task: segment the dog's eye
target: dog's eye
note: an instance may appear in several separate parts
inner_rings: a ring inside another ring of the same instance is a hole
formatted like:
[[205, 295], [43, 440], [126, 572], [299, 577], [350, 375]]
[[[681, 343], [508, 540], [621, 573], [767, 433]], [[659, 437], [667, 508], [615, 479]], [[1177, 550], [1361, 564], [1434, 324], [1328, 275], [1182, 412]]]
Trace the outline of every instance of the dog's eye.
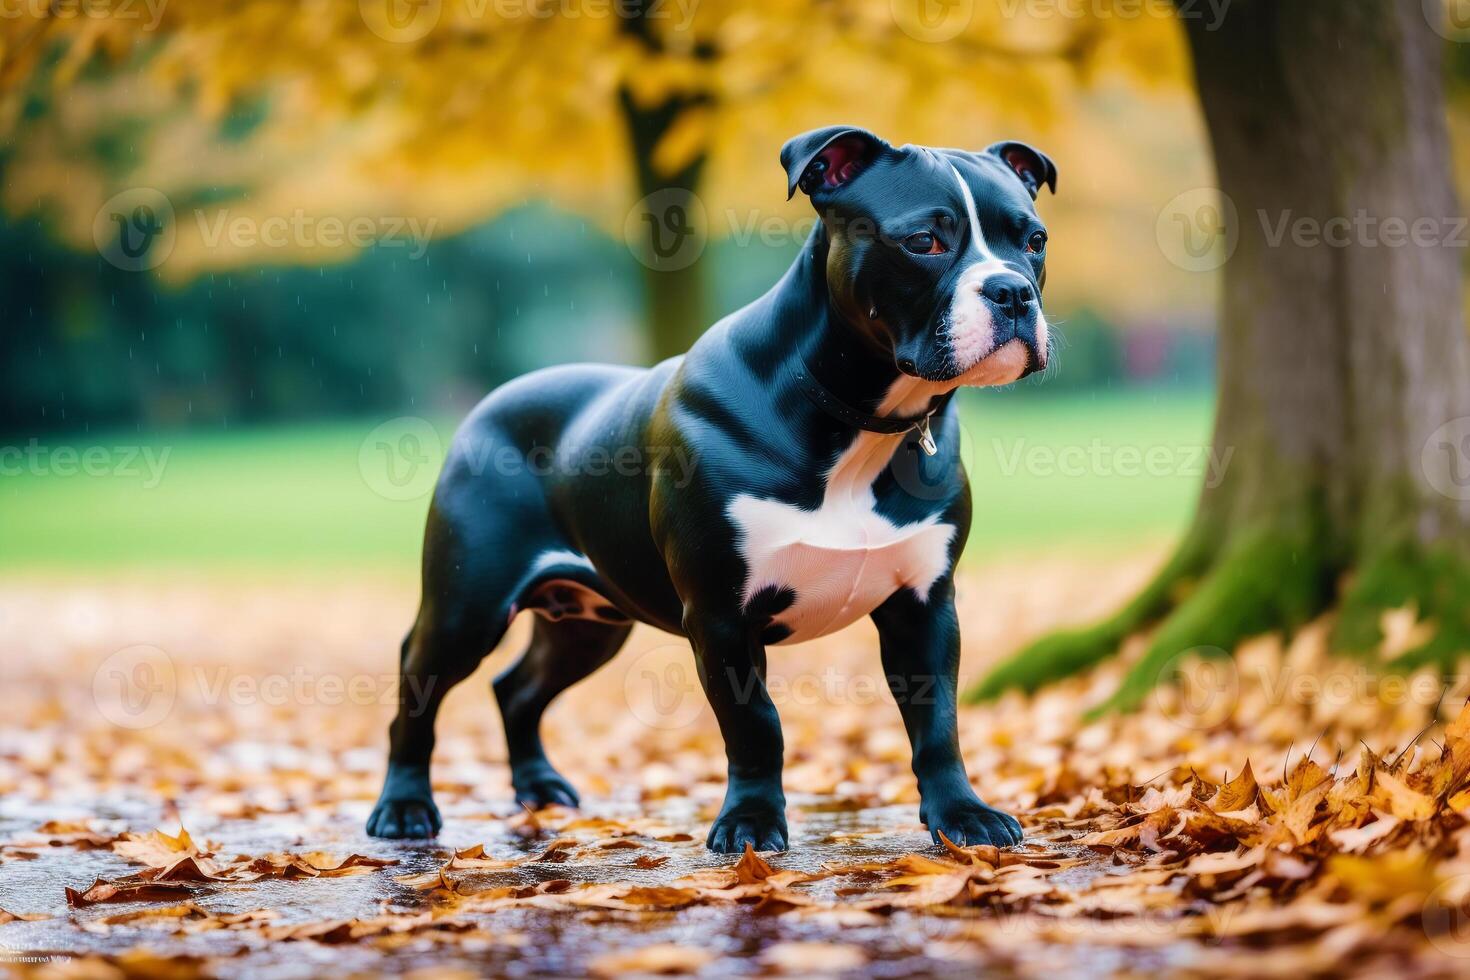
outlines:
[[1048, 237], [1044, 231], [1037, 231], [1030, 236], [1027, 243], [1027, 252], [1037, 254], [1044, 252]]
[[903, 244], [906, 250], [915, 254], [933, 255], [942, 254], [946, 251], [942, 242], [932, 233], [925, 232], [912, 235], [903, 240]]

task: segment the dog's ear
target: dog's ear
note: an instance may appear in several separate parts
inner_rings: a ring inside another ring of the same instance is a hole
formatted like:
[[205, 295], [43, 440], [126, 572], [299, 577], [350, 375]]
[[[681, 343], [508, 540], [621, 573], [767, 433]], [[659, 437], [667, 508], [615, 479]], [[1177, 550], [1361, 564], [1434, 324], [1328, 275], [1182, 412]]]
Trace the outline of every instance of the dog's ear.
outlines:
[[780, 156], [788, 178], [788, 200], [792, 197], [798, 187], [809, 195], [821, 188], [832, 189], [846, 184], [856, 177], [888, 144], [868, 130], [849, 126], [832, 126], [810, 131], [790, 139], [783, 147]]
[[1046, 186], [1052, 193], [1056, 194], [1057, 174], [1055, 166], [1049, 157], [1027, 144], [1013, 141], [1003, 141], [988, 147], [986, 152], [1000, 159], [1014, 172], [1027, 188], [1033, 200], [1037, 197], [1042, 186]]

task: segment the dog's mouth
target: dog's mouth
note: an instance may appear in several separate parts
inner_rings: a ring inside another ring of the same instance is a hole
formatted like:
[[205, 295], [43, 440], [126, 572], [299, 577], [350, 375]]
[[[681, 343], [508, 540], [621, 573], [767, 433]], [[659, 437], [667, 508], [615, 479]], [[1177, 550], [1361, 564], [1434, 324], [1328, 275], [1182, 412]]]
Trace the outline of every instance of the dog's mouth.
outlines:
[[901, 373], [949, 390], [959, 386], [1005, 386], [1046, 369], [1050, 354], [1051, 328], [1038, 306], [1033, 306], [1020, 315], [1003, 316], [998, 310], [968, 302], [968, 292], [950, 305], [936, 323], [921, 335], [912, 337], [894, 351], [896, 366]]
[[1019, 337], [1014, 337], [997, 346], [989, 353], [967, 368], [961, 368], [951, 362], [937, 370], [925, 371], [915, 365], [913, 360], [900, 358], [895, 364], [902, 374], [950, 389], [961, 386], [980, 387], [1001, 386], [1013, 383], [1032, 374], [1044, 371], [1047, 365], [1047, 351]]
[[1048, 362], [1051, 340], [1051, 329], [1045, 317], [1038, 308], [1028, 317], [1003, 318], [991, 316], [991, 348], [987, 354], [960, 371], [961, 384], [972, 386], [989, 386], [1010, 384], [1034, 373], [1044, 371]]
[[1000, 345], [989, 354], [956, 378], [955, 383], [961, 386], [984, 387], [1011, 384], [1029, 375], [1045, 368], [1045, 352], [1039, 352], [1020, 338], [1013, 338]]

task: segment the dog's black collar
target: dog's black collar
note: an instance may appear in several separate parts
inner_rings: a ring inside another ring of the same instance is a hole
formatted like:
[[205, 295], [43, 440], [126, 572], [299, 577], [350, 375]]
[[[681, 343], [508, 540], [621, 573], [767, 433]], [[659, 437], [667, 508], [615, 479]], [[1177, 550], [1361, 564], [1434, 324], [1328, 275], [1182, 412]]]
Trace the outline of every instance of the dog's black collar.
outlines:
[[877, 416], [858, 410], [840, 399], [821, 384], [807, 365], [799, 360], [793, 369], [800, 388], [816, 405], [837, 420], [865, 431], [883, 434], [895, 434], [918, 431], [920, 444], [926, 454], [932, 456], [937, 453], [937, 446], [930, 431], [930, 419], [936, 413], [943, 410], [953, 395], [953, 391], [942, 394], [926, 413], [916, 416]]

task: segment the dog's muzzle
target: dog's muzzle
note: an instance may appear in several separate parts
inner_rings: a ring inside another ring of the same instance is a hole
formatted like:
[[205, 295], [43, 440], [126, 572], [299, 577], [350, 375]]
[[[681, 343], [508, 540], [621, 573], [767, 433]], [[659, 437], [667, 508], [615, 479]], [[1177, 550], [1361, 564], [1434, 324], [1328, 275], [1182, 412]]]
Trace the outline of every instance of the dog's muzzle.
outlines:
[[1027, 361], [1021, 377], [1044, 370], [1046, 366], [1048, 339], [1036, 289], [1025, 277], [1009, 271], [990, 275], [982, 285], [980, 292], [989, 312], [993, 338], [992, 352], [999, 353], [1014, 341], [1019, 341], [1026, 347]]

